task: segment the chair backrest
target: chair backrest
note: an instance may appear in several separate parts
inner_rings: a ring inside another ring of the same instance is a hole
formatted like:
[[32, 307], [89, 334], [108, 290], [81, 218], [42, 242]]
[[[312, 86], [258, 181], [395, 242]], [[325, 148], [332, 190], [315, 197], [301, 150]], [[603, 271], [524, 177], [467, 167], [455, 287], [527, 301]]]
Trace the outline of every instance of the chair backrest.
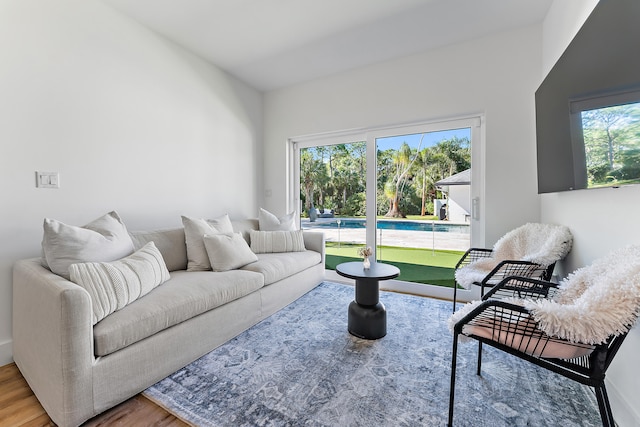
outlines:
[[528, 223], [505, 234], [494, 246], [494, 257], [498, 259], [508, 259], [534, 262], [543, 266], [548, 266], [566, 257], [572, 246], [573, 238], [569, 228], [565, 226], [550, 224]]

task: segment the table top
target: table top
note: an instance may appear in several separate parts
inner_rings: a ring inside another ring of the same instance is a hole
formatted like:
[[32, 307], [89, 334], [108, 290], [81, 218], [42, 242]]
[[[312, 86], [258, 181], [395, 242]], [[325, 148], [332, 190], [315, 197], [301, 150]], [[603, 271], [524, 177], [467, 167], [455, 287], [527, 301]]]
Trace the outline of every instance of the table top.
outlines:
[[366, 270], [364, 269], [362, 260], [357, 262], [352, 262], [342, 263], [336, 266], [336, 272], [340, 275], [352, 279], [370, 279], [385, 280], [392, 279], [400, 275], [400, 270], [395, 266], [383, 263], [375, 262], [371, 262], [370, 268]]

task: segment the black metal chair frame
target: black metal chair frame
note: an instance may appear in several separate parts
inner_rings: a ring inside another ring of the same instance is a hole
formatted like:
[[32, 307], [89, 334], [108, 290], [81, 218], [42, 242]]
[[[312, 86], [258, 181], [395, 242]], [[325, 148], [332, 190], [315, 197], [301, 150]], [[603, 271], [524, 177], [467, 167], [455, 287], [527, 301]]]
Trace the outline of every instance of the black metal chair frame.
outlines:
[[[535, 278], [546, 281], [550, 281], [555, 267], [555, 263], [548, 266], [543, 266], [539, 264], [527, 261], [517, 260], [503, 260], [494, 267], [484, 278], [481, 282], [474, 282], [474, 285], [481, 286], [481, 297], [484, 296], [485, 288], [491, 288], [507, 277], [514, 276]], [[480, 259], [493, 257], [493, 249], [479, 248], [469, 248], [461, 258], [456, 265], [454, 271], [466, 266]], [[457, 295], [458, 284], [454, 282], [453, 303], [453, 313], [456, 309]]]
[[[464, 335], [479, 341], [477, 375], [481, 375], [481, 359], [482, 343], [486, 344], [570, 379], [594, 388], [603, 427], [615, 427], [614, 420], [605, 385], [605, 374], [615, 355], [626, 337], [627, 333], [609, 337], [605, 343], [594, 346], [580, 343], [574, 343], [547, 335], [539, 329], [524, 307], [500, 300], [506, 296], [527, 299], [546, 298], [552, 296], [558, 288], [556, 284], [541, 280], [519, 277], [507, 277], [485, 295], [481, 304], [454, 325], [448, 427], [453, 426], [456, 366], [458, 338], [466, 325], [491, 326], [496, 333], [516, 332], [527, 338], [518, 343], [515, 339], [508, 345], [483, 337], [471, 334]], [[578, 347], [594, 347], [593, 351], [588, 355], [572, 359], [543, 358], [529, 353], [539, 354], [546, 348], [547, 344], [555, 341]], [[523, 352], [526, 348], [530, 353]]]

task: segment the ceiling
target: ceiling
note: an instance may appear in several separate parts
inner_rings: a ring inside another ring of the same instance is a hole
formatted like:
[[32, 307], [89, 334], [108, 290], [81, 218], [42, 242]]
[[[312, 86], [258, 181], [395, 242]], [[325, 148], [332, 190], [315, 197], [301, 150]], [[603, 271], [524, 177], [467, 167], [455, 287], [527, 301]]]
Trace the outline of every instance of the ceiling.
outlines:
[[140, 23], [204, 58], [260, 91], [268, 91], [355, 68], [541, 22], [544, 18], [553, 0], [190, 0], [102, 0]]

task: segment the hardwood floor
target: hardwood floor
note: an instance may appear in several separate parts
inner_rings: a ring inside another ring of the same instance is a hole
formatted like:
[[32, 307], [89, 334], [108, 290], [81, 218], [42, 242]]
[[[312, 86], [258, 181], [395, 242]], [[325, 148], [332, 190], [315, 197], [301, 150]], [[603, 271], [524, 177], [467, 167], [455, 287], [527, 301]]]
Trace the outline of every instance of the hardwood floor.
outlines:
[[[34, 427], [55, 426], [46, 413], [34, 395], [15, 364], [11, 364], [0, 367], [0, 427]], [[138, 426], [187, 427], [188, 425], [151, 401], [139, 394], [115, 407], [86, 422], [83, 426], [87, 427], [110, 426]]]

